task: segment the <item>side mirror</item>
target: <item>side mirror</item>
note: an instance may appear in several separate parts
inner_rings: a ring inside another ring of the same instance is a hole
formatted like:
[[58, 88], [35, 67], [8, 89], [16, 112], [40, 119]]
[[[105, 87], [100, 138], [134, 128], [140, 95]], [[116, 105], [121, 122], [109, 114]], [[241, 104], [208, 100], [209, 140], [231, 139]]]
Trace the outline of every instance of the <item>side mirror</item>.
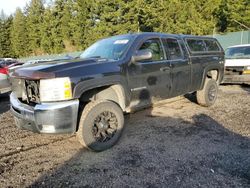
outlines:
[[136, 54], [132, 56], [132, 62], [135, 63], [139, 61], [148, 60], [152, 59], [152, 55], [153, 56], [151, 51], [147, 49], [143, 49], [145, 50], [139, 50], [135, 53]]

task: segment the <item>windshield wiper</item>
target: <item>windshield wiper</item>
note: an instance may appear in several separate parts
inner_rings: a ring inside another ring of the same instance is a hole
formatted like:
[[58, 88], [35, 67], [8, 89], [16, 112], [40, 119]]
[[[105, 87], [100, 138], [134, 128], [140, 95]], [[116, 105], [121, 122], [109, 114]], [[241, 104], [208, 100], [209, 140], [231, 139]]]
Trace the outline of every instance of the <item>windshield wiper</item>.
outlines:
[[103, 57], [100, 56], [91, 56], [87, 58], [97, 58], [98, 59]]
[[97, 59], [97, 61], [101, 61], [114, 60], [114, 59], [107, 58], [105, 57], [97, 56], [83, 57], [80, 56], [81, 59]]
[[91, 56], [86, 58], [94, 59], [98, 59], [98, 61], [104, 61], [111, 60], [111, 59], [99, 56]]

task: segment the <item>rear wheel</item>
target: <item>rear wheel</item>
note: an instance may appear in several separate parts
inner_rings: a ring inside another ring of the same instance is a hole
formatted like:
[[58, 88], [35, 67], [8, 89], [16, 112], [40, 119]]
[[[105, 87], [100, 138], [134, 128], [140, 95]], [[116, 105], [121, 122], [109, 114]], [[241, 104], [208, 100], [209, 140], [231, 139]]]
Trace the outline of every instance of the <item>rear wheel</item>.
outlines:
[[119, 139], [121, 135], [124, 125], [124, 118], [123, 113], [120, 107], [116, 104], [114, 102], [102, 100], [94, 101], [86, 105], [82, 113], [77, 134], [78, 139], [82, 145], [94, 151], [102, 151], [108, 149], [114, 145]]
[[203, 106], [208, 107], [214, 104], [217, 98], [218, 94], [218, 86], [215, 80], [213, 79], [206, 79], [204, 87], [202, 90], [197, 91], [196, 96], [198, 104], [202, 105]]

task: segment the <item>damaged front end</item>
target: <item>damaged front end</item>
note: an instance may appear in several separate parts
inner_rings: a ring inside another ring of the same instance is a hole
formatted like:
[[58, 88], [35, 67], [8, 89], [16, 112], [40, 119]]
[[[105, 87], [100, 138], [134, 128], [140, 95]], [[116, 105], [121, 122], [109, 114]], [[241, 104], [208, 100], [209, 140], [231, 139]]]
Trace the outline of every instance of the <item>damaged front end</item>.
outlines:
[[39, 81], [35, 80], [37, 81], [25, 80], [25, 92], [23, 93], [27, 94], [25, 96], [27, 103], [40, 103], [40, 98], [39, 85]]
[[20, 129], [28, 130], [39, 133], [57, 134], [62, 133], [74, 133], [76, 130], [78, 109], [79, 105], [79, 101], [76, 99], [61, 101], [57, 101], [43, 102], [41, 99], [41, 79], [35, 78], [29, 78], [19, 75], [18, 77], [16, 76], [11, 77], [12, 88], [12, 92], [10, 96], [11, 111], [14, 116], [16, 124]]

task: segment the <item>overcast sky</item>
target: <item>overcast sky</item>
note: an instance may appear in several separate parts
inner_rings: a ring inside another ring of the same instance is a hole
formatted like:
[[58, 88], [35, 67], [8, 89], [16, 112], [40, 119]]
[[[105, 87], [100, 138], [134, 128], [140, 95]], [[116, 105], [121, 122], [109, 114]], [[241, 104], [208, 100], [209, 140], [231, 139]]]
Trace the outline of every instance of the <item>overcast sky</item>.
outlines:
[[5, 14], [9, 15], [15, 12], [15, 11], [17, 7], [24, 8], [27, 2], [31, 1], [29, 0], [0, 0], [0, 11], [3, 10]]

